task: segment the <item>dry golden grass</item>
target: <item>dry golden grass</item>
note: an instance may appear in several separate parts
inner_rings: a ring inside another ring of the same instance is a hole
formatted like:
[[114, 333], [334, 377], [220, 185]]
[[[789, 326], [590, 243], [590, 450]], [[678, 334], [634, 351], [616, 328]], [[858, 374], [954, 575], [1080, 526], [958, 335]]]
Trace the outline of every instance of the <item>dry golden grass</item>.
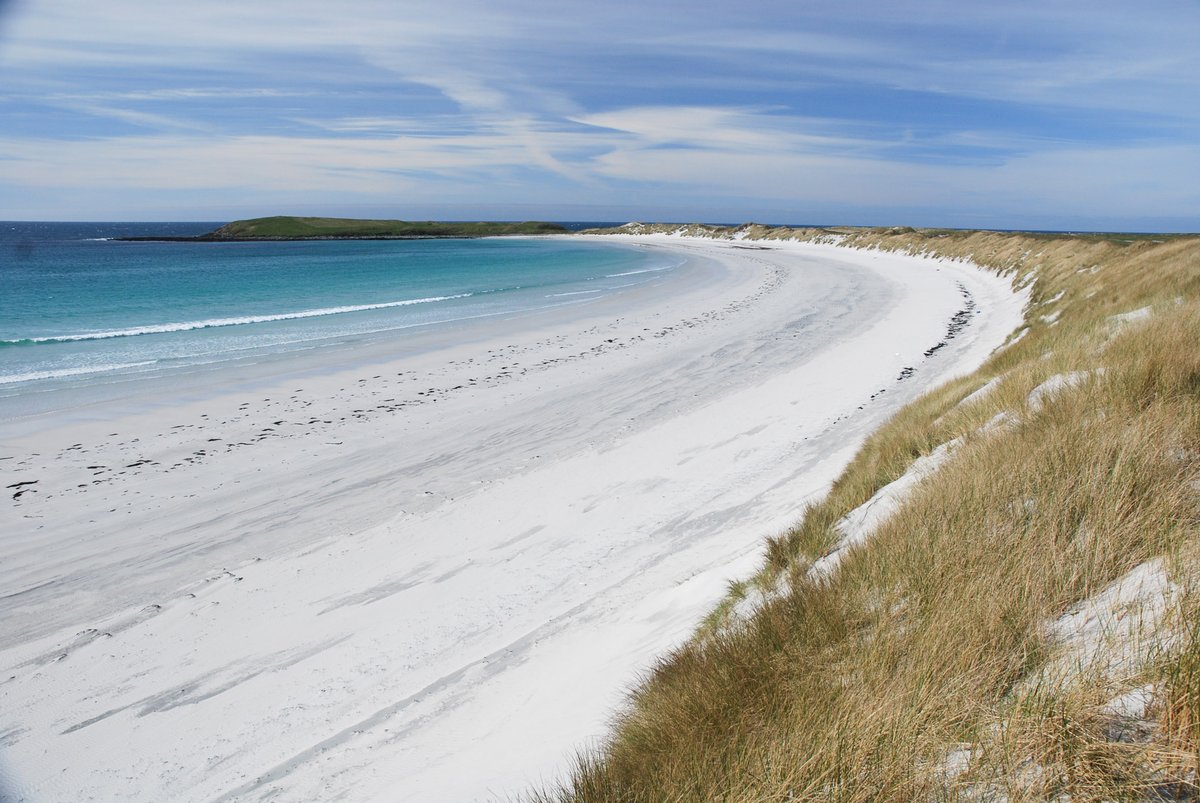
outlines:
[[[831, 800], [1105, 800], [1190, 798], [1195, 795], [1200, 732], [1200, 507], [1200, 238], [1055, 237], [997, 233], [896, 230], [784, 230], [750, 227], [748, 237], [817, 239], [837, 234], [845, 245], [968, 258], [1032, 286], [1025, 336], [999, 351], [975, 374], [935, 390], [902, 411], [869, 440], [823, 501], [808, 508], [794, 530], [769, 542], [760, 576], [738, 585], [694, 640], [659, 662], [619, 715], [610, 741], [595, 755], [582, 756], [568, 785], [534, 797], [560, 801]], [[1175, 594], [1114, 614], [1146, 649], [1131, 649], [1129, 633], [1095, 652], [1052, 635], [1050, 623], [1155, 557], [1163, 560]], [[950, 461], [919, 485], [900, 510], [826, 580], [806, 580], [807, 567], [837, 543], [836, 522], [938, 445], [962, 437]], [[749, 587], [780, 588], [745, 622], [732, 615], [733, 601]], [[1028, 395], [1049, 378], [1071, 371], [1077, 379], [1032, 405]], [[1143, 713], [1123, 711], [1111, 701], [1139, 688], [1152, 703]], [[965, 406], [959, 402], [994, 376], [1003, 378], [991, 393]], [[1113, 317], [1148, 307], [1151, 313], [1124, 321]], [[1005, 425], [984, 427], [999, 412], [1009, 416]]]

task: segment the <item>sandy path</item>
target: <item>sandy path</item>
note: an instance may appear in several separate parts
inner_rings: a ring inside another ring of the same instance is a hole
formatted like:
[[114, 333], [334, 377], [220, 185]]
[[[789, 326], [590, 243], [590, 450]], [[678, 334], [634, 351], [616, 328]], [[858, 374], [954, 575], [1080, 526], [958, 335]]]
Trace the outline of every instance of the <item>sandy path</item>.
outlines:
[[[1002, 281], [969, 267], [823, 246], [745, 244], [644, 236], [635, 242], [685, 251], [694, 259], [676, 275], [604, 303], [424, 335], [420, 344], [377, 344], [354, 354], [320, 354], [264, 372], [261, 366], [148, 387], [137, 397], [0, 426], [0, 472], [14, 499], [4, 498], [0, 594], [0, 790], [18, 799], [237, 800], [467, 800], [511, 793], [560, 771], [573, 750], [602, 735], [604, 722], [639, 671], [693, 628], [731, 579], [753, 571], [763, 537], [787, 527], [806, 499], [824, 490], [869, 431], [925, 387], [978, 364], [1019, 322], [1020, 305]], [[947, 340], [956, 313], [967, 324]]]

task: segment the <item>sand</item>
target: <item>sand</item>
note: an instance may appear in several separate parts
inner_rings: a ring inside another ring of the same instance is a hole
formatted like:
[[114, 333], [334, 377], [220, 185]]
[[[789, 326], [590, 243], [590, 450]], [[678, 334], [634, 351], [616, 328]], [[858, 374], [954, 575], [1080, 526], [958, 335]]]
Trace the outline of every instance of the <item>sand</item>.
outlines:
[[869, 433], [917, 393], [977, 366], [1020, 323], [1023, 301], [1003, 280], [970, 265], [811, 244], [730, 242], [651, 235], [621, 241], [688, 254], [686, 267], [610, 300], [418, 333], [357, 349], [321, 349], [296, 357], [114, 386], [101, 395], [48, 401], [42, 414], [0, 421], [0, 532], [0, 794], [19, 800], [493, 800], [560, 777], [575, 751], [596, 743], [629, 688], [667, 649], [685, 639], [733, 581], [757, 568], [765, 539], [794, 523], [805, 502], [823, 493]]

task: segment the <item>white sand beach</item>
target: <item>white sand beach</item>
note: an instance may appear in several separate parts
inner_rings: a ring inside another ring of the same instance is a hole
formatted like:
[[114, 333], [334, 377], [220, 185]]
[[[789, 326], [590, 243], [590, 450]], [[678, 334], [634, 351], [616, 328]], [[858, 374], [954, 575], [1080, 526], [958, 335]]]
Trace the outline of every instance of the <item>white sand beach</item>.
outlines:
[[[561, 776], [576, 751], [600, 740], [625, 691], [666, 651], [689, 635], [733, 580], [755, 571], [765, 538], [794, 524], [805, 502], [824, 492], [870, 432], [923, 390], [976, 367], [1021, 321], [1022, 301], [1005, 280], [969, 265], [824, 245], [693, 239], [649, 234], [624, 241], [688, 254], [688, 265], [653, 283], [600, 302], [412, 335], [356, 353], [317, 350], [303, 357], [135, 385], [107, 399], [0, 422], [0, 729], [0, 792], [18, 800], [310, 800], [465, 801], [503, 798]], [[956, 313], [967, 324], [948, 338]]]

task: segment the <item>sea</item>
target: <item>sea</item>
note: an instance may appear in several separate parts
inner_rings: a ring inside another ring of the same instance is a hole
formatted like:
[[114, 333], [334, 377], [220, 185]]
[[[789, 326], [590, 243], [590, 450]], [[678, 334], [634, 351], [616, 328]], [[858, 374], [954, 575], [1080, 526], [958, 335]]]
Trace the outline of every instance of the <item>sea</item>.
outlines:
[[213, 230], [220, 223], [102, 223], [0, 222], [0, 403], [13, 397], [161, 375], [265, 355], [283, 355], [315, 348], [348, 347], [380, 337], [403, 338], [408, 333], [570, 305], [584, 305], [665, 276], [682, 264], [681, 256], [590, 238], [515, 238], [258, 242], [133, 242], [116, 239], [127, 236], [191, 236]]

